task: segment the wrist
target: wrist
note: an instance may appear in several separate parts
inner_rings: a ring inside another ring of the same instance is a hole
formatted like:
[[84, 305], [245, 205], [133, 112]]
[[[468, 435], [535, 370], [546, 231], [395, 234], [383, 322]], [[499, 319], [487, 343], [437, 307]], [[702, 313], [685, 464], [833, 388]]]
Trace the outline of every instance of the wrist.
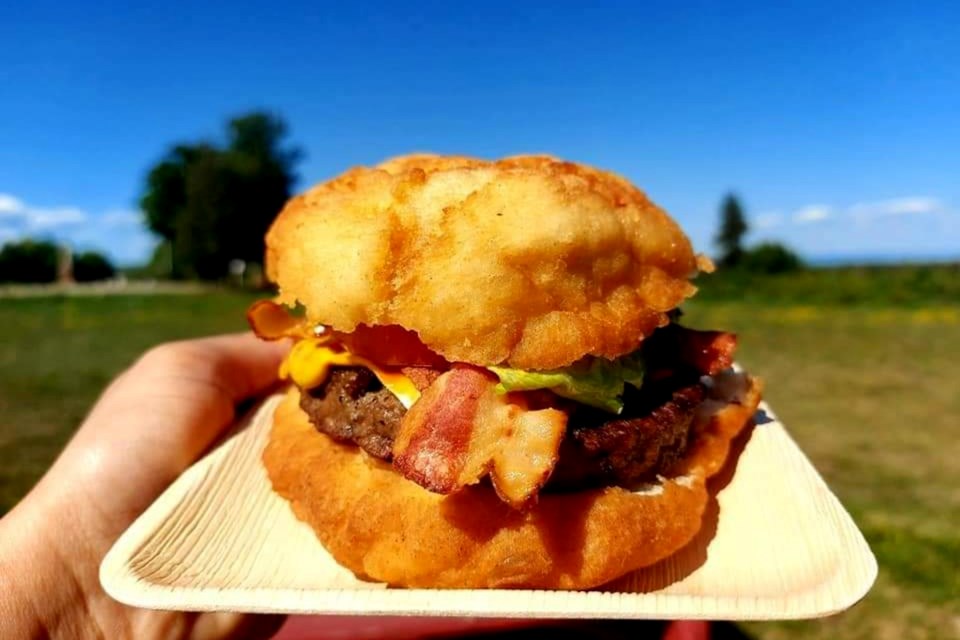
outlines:
[[44, 626], [37, 611], [35, 611], [33, 599], [27, 596], [29, 592], [25, 584], [24, 571], [17, 555], [19, 545], [12, 535], [14, 515], [13, 512], [0, 519], [0, 583], [0, 637], [9, 638], [41, 638], [50, 635]]
[[77, 533], [67, 511], [37, 507], [43, 499], [37, 488], [12, 511], [0, 520], [0, 629], [0, 638], [66, 638], [99, 637], [103, 635], [97, 624], [88, 594], [87, 578], [76, 572], [76, 554], [81, 551], [66, 548], [76, 540]]

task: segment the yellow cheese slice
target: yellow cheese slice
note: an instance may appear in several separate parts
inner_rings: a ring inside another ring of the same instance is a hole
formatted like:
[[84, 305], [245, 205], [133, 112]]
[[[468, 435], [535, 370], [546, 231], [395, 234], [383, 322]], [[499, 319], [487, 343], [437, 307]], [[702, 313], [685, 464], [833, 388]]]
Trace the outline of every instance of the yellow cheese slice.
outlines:
[[299, 340], [293, 347], [282, 364], [280, 370], [280, 378], [290, 379], [302, 389], [310, 389], [321, 385], [326, 379], [332, 366], [363, 366], [372, 371], [384, 386], [398, 398], [405, 408], [409, 409], [420, 397], [420, 393], [412, 381], [396, 369], [385, 369], [367, 359], [344, 350], [337, 350], [329, 346], [330, 339], [326, 337]]

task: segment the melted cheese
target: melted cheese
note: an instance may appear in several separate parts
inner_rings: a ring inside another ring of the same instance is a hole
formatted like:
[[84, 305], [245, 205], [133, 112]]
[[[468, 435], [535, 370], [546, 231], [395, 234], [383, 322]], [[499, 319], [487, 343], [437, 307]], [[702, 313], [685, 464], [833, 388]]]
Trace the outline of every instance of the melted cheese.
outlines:
[[281, 365], [280, 374], [281, 379], [290, 379], [302, 389], [310, 389], [321, 385], [326, 379], [332, 366], [363, 366], [372, 371], [384, 386], [396, 396], [408, 410], [420, 397], [420, 392], [410, 379], [395, 369], [385, 369], [367, 359], [344, 350], [340, 350], [330, 347], [330, 337], [319, 337], [297, 341]]

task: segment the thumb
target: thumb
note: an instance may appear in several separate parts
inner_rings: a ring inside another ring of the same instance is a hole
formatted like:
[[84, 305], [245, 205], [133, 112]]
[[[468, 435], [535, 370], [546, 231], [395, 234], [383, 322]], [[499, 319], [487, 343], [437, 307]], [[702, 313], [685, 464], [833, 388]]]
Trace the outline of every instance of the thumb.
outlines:
[[115, 500], [131, 511], [142, 510], [171, 482], [204, 452], [234, 420], [237, 403], [267, 391], [277, 381], [277, 370], [287, 348], [284, 344], [260, 342], [250, 334], [236, 334], [164, 344], [149, 351], [111, 385], [97, 403], [56, 465], [71, 467], [94, 486], [111, 487]]
[[177, 473], [199, 456], [234, 419], [237, 404], [267, 391], [277, 380], [277, 370], [288, 348], [286, 343], [266, 343], [247, 333], [167, 343], [151, 349], [111, 385], [89, 415], [77, 436], [116, 441], [132, 437], [135, 442], [173, 447], [180, 453]]

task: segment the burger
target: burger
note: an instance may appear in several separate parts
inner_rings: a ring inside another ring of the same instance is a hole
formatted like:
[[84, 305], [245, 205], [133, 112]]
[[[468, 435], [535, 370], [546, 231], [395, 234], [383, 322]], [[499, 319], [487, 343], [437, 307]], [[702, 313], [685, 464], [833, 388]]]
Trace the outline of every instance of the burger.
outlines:
[[355, 168], [290, 200], [266, 235], [266, 271], [279, 290], [276, 298], [255, 303], [247, 313], [255, 333], [267, 340], [294, 339], [279, 374], [291, 384], [275, 411], [263, 462], [274, 489], [312, 529], [335, 560], [361, 578], [406, 587], [586, 589], [600, 585], [672, 555], [697, 535], [709, 496], [707, 481], [726, 464], [732, 441], [752, 418], [760, 399], [759, 381], [733, 367], [734, 334], [682, 327], [678, 307], [696, 291], [689, 279], [712, 268], [671, 218], [628, 181], [611, 173], [545, 156], [519, 156], [493, 161], [462, 157], [413, 155], [392, 159], [372, 168]]

